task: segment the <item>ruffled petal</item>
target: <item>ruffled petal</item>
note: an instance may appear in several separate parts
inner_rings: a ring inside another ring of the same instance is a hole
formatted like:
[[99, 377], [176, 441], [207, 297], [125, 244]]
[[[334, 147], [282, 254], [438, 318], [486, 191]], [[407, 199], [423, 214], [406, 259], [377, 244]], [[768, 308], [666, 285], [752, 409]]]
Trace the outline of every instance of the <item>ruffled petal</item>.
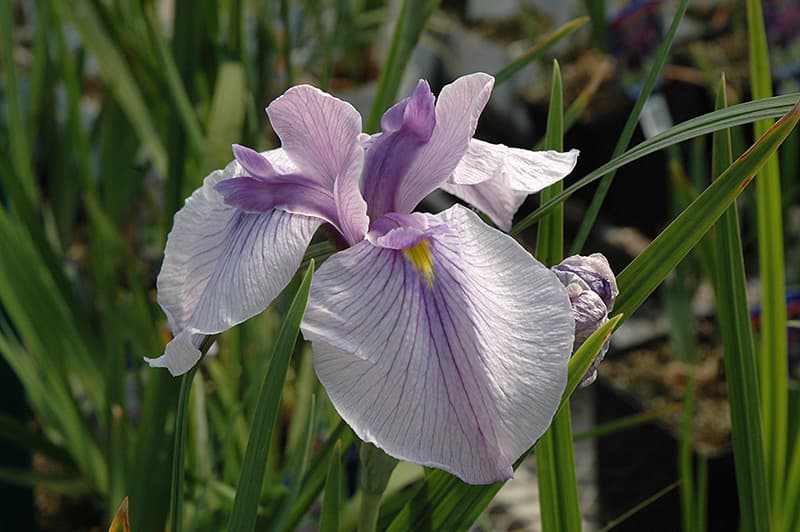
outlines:
[[510, 229], [514, 215], [527, 196], [561, 180], [573, 170], [577, 162], [578, 150], [572, 150], [563, 153], [554, 151], [533, 151], [492, 144], [472, 138], [469, 148], [448, 180], [441, 188], [482, 210], [501, 228], [506, 231]]
[[394, 201], [393, 212], [410, 212], [428, 194], [437, 188], [451, 175], [466, 151], [477, 126], [478, 119], [490, 96], [495, 79], [486, 73], [475, 73], [460, 78], [443, 88], [437, 100], [435, 111], [435, 127], [428, 142], [417, 153], [413, 162], [398, 185]]
[[394, 457], [444, 469], [471, 483], [489, 483], [513, 476], [512, 464], [546, 430], [558, 406], [566, 380], [568, 358], [572, 348], [574, 323], [567, 293], [555, 275], [525, 252], [513, 239], [483, 224], [475, 214], [458, 205], [436, 216], [429, 215], [425, 239], [406, 249], [382, 248], [366, 240], [329, 258], [316, 273], [302, 327], [304, 337], [311, 341], [315, 370], [338, 411], [364, 441], [372, 442]]
[[195, 191], [175, 217], [174, 225], [167, 242], [164, 261], [157, 282], [159, 303], [166, 313], [171, 330], [176, 337], [168, 346], [163, 356], [149, 362], [153, 365], [183, 372], [193, 356], [199, 358], [195, 343], [196, 335], [217, 334], [262, 311], [290, 281], [301, 261], [306, 247], [322, 219], [272, 209], [258, 213], [248, 213], [227, 204], [215, 189], [216, 183], [242, 172], [238, 163], [233, 162], [223, 171], [216, 171], [206, 178], [202, 187]]
[[282, 146], [304, 175], [317, 181], [332, 192], [335, 180], [346, 177], [358, 181], [363, 163], [363, 151], [358, 140], [361, 133], [361, 117], [350, 104], [308, 85], [301, 85], [290, 88], [266, 108], [272, 127], [281, 140]]

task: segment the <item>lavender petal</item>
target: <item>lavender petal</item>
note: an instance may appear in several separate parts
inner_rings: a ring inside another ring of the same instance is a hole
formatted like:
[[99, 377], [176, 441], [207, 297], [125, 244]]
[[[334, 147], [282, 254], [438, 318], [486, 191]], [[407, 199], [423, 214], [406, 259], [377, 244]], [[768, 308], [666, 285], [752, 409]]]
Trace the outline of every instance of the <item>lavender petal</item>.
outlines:
[[[397, 458], [444, 469], [471, 483], [484, 484], [508, 478], [513, 474], [512, 463], [546, 430], [559, 403], [566, 380], [567, 364], [573, 341], [574, 323], [566, 291], [557, 278], [509, 237], [483, 224], [475, 214], [458, 205], [436, 216], [425, 215], [430, 221], [423, 243], [404, 249], [384, 248], [366, 240], [329, 258], [315, 274], [307, 309], [301, 328], [306, 339], [311, 341], [315, 370], [338, 411], [364, 441], [371, 442]], [[429, 282], [409, 256], [426, 245], [433, 277]]]

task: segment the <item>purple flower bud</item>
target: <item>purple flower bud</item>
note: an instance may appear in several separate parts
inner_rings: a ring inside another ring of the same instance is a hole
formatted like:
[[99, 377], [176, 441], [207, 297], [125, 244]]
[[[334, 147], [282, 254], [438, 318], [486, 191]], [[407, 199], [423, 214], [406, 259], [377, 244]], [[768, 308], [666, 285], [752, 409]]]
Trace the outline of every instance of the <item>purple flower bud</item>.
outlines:
[[[602, 254], [596, 253], [587, 257], [576, 255], [567, 258], [551, 269], [567, 289], [573, 311], [575, 322], [575, 338], [573, 346], [573, 353], [600, 327], [608, 321], [608, 315], [613, 306], [618, 290], [615, 277], [606, 258]], [[607, 340], [579, 385], [586, 386], [594, 382], [597, 376], [597, 368], [604, 357], [609, 347], [609, 341]]]

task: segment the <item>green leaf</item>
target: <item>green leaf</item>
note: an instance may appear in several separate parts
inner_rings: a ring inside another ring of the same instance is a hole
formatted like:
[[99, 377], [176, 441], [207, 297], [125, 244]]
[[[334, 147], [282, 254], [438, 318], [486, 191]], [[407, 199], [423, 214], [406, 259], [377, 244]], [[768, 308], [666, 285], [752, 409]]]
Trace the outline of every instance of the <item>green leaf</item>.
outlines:
[[61, 475], [57, 476], [31, 472], [27, 470], [22, 470], [7, 468], [0, 468], [0, 482], [28, 487], [42, 487], [54, 492], [66, 495], [73, 496], [87, 495], [91, 494], [91, 488], [87, 484], [85, 480], [79, 477]]
[[673, 490], [679, 485], [679, 482], [674, 482], [654, 494], [624, 513], [620, 516], [607, 523], [604, 527], [600, 529], [600, 532], [607, 532], [654, 503], [662, 497], [666, 495]]
[[596, 330], [579, 348], [573, 355], [569, 362], [568, 378], [566, 387], [562, 399], [562, 407], [573, 393], [591, 366], [592, 363], [599, 353], [605, 342], [623, 319], [623, 315], [619, 312], [605, 324]]
[[[568, 530], [581, 531], [581, 522], [574, 465], [570, 412], [568, 402], [555, 416], [550, 427], [537, 443], [536, 454], [542, 525], [545, 530]], [[549, 267], [563, 260], [564, 228], [562, 204], [541, 220], [538, 229], [536, 257]], [[545, 140], [545, 149], [563, 151], [563, 89], [558, 61], [553, 61], [553, 77]], [[545, 202], [563, 190], [563, 183], [559, 181], [541, 192], [541, 201]]]
[[301, 414], [298, 410], [298, 405], [296, 401], [293, 416], [293, 424], [300, 424], [301, 420], [305, 419], [304, 427], [300, 446], [289, 446], [296, 449], [292, 456], [291, 478], [293, 479], [289, 492], [282, 503], [282, 507], [278, 517], [274, 520], [276, 529], [282, 530], [290, 515], [291, 510], [300, 493], [303, 481], [306, 477], [310, 458], [312, 437], [317, 423], [316, 400], [316, 395], [312, 394], [309, 399], [309, 407]]
[[92, 3], [87, 0], [78, 0], [69, 3], [54, 1], [53, 5], [62, 18], [70, 20], [80, 34], [84, 46], [96, 57], [105, 80], [109, 85], [114, 95], [119, 102], [159, 174], [165, 174], [167, 163], [167, 154], [158, 134], [150, 113], [150, 108], [146, 103], [135, 77], [129, 68], [120, 49], [106, 31]]
[[[731, 416], [735, 467], [742, 520], [741, 525], [744, 530], [769, 530], [769, 509], [768, 488], [761, 431], [762, 421], [759, 408], [759, 401], [755, 346], [752, 334], [746, 290], [746, 280], [738, 217], [735, 200], [726, 210], [715, 227], [714, 237], [714, 262], [716, 269], [714, 281], [717, 312], [722, 339]], [[714, 133], [712, 156], [712, 175], [718, 181], [722, 179], [722, 169], [728, 167], [732, 158], [730, 130]], [[726, 106], [724, 77], [717, 96], [717, 108]]]
[[[11, 164], [20, 186], [29, 206], [33, 207], [37, 195], [35, 191], [35, 181], [33, 173], [30, 141], [28, 124], [24, 117], [18, 84], [16, 77], [16, 65], [14, 59], [15, 50], [13, 4], [9, 2], [3, 2], [0, 6], [0, 31], [2, 47], [2, 53], [0, 57], [4, 65], [5, 80], [4, 87], [4, 97], [8, 122], [9, 143]], [[6, 188], [9, 195], [15, 192], [10, 188]]]
[[[440, 470], [431, 470], [426, 476], [424, 481], [417, 489], [418, 495], [411, 499], [396, 516], [387, 528], [388, 532], [400, 532], [410, 530], [466, 530], [481, 514], [504, 484], [504, 481], [488, 485], [475, 485], [467, 484], [450, 474]], [[568, 403], [570, 397], [613, 330], [621, 320], [621, 316], [616, 316], [593, 333], [571, 358], [569, 363], [567, 384], [561, 402], [561, 407]], [[531, 447], [514, 464], [515, 470], [535, 448]]]
[[27, 451], [39, 453], [51, 460], [55, 461], [69, 468], [74, 468], [74, 462], [68, 451], [62, 447], [56, 445], [41, 434], [30, 429], [18, 421], [4, 413], [0, 412], [0, 439], [12, 444]]
[[[86, 343], [87, 338], [76, 328], [76, 312], [62, 299], [48, 268], [36, 251], [30, 237], [23, 227], [0, 208], [0, 302], [4, 311], [0, 319], [0, 329], [4, 338], [0, 339], [0, 352], [24, 384], [31, 403], [36, 405], [36, 412], [46, 426], [55, 430], [64, 440], [64, 446], [70, 450], [76, 463], [99, 488], [106, 488], [108, 479], [103, 456], [94, 438], [94, 431], [72, 392], [71, 384], [82, 388], [88, 403], [98, 415], [97, 421], [102, 427], [106, 421], [102, 407], [105, 403], [105, 382], [97, 363]], [[42, 327], [54, 328], [59, 334], [42, 334]]]
[[[681, 0], [670, 27], [656, 55], [637, 99], [614, 149], [612, 156], [612, 160], [622, 154], [628, 146], [635, 130], [642, 110], [651, 93], [657, 79], [662, 70], [677, 32], [679, 25], [688, 6], [688, 0]], [[570, 255], [577, 254], [581, 251], [592, 228], [615, 175], [615, 171], [604, 176], [599, 184], [591, 203], [582, 220], [576, 236], [570, 249]]]
[[233, 531], [252, 530], [255, 525], [269, 447], [275, 422], [280, 404], [281, 394], [307, 301], [314, 269], [313, 261], [307, 269], [282, 325], [274, 345], [269, 369], [265, 374], [262, 382], [252, 423], [232, 511], [228, 525], [228, 530]]
[[204, 172], [223, 167], [232, 159], [231, 150], [231, 145], [239, 140], [244, 122], [247, 99], [245, 69], [241, 63], [233, 61], [226, 61], [220, 65], [207, 125], [207, 151], [201, 175], [183, 184], [184, 197], [200, 185]]
[[340, 421], [313, 460], [308, 472], [302, 483], [301, 491], [292, 509], [286, 528], [290, 530], [295, 528], [300, 520], [307, 512], [322, 490], [326, 480], [327, 469], [334, 446], [337, 442], [341, 441], [341, 447], [347, 449], [354, 441], [354, 435], [344, 421]]
[[496, 86], [502, 84], [534, 60], [539, 57], [553, 45], [585, 24], [590, 19], [587, 17], [580, 17], [565, 24], [553, 31], [544, 35], [534, 45], [512, 62], [494, 74]]
[[206, 144], [197, 115], [193, 108], [182, 80], [173, 56], [160, 30], [160, 21], [156, 19], [155, 14], [151, 12], [145, 20], [152, 39], [157, 49], [164, 78], [178, 118], [193, 149], [199, 154], [203, 152]]
[[578, 190], [598, 179], [609, 172], [645, 156], [675, 144], [719, 130], [750, 123], [760, 119], [779, 116], [790, 111], [800, 98], [800, 92], [787, 95], [732, 106], [723, 110], [712, 112], [686, 121], [673, 127], [668, 130], [645, 141], [618, 157], [598, 168], [568, 187], [560, 194], [544, 204], [515, 225], [509, 233], [516, 235], [531, 226], [556, 206]]
[[574, 441], [599, 438], [609, 435], [614, 434], [638, 427], [679, 411], [684, 407], [681, 403], [671, 403], [659, 408], [623, 417], [601, 424], [595, 426], [591, 428], [575, 434]]
[[800, 103], [797, 103], [792, 109], [738, 159], [688, 207], [637, 257], [625, 269], [617, 278], [620, 294], [614, 310], [629, 317], [674, 268], [744, 189], [765, 162], [776, 150], [800, 119]]
[[[787, 317], [785, 299], [786, 292], [781, 182], [777, 153], [766, 161], [756, 183], [756, 196], [757, 236], [761, 293], [760, 375], [761, 413], [763, 440], [766, 451], [766, 472], [774, 519], [780, 510], [779, 505], [783, 493], [786, 468], [788, 428], [788, 347], [786, 329]], [[772, 80], [769, 55], [761, 4], [759, 0], [746, 0], [749, 45], [750, 84], [753, 99], [772, 97]], [[762, 136], [773, 122], [766, 120], [754, 123], [755, 136]]]
[[320, 532], [339, 532], [340, 517], [339, 513], [342, 505], [342, 476], [341, 453], [341, 445], [338, 440], [334, 447], [331, 455], [321, 513], [319, 528]]
[[429, 18], [437, 8], [441, 0], [404, 0], [394, 28], [391, 44], [381, 71], [374, 99], [365, 123], [365, 131], [372, 134], [378, 130], [381, 115], [395, 102], [398, 90], [407, 64], [412, 53]]

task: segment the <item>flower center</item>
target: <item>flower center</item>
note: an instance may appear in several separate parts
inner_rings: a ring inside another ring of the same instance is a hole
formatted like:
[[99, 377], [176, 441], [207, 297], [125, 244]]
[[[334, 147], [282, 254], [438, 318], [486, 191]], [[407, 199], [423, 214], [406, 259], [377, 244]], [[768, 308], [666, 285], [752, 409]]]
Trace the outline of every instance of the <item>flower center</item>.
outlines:
[[432, 283], [435, 276], [433, 269], [433, 264], [429, 241], [426, 237], [415, 245], [409, 248], [403, 249], [403, 253], [420, 275], [424, 276], [429, 287], [432, 288]]

